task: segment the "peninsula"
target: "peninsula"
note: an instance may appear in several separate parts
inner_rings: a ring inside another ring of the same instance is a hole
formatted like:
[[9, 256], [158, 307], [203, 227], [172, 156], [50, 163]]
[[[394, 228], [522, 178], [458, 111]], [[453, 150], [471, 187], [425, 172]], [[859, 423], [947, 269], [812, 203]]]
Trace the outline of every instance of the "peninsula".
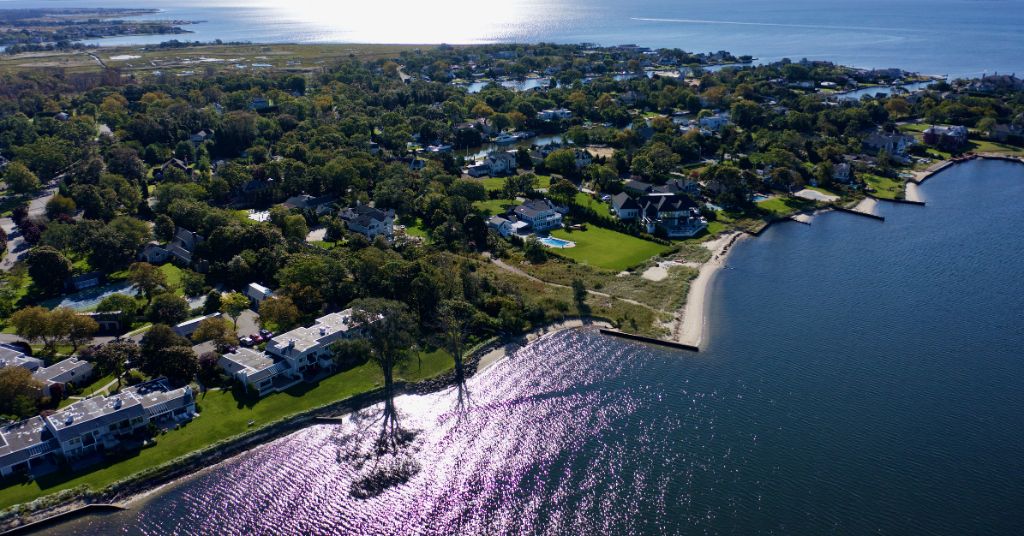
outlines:
[[299, 425], [325, 407], [378, 401], [405, 385], [457, 381], [501, 355], [500, 347], [549, 326], [600, 322], [623, 332], [701, 346], [708, 286], [738, 239], [829, 208], [862, 212], [874, 201], [919, 202], [912, 185], [953, 163], [978, 156], [1019, 160], [1024, 154], [1024, 81], [1008, 74], [952, 81], [894, 69], [864, 70], [801, 58], [754, 66], [748, 57], [636, 46], [538, 45], [425, 46], [347, 45], [174, 45], [13, 54], [0, 60], [0, 169], [4, 190], [0, 213], [4, 234], [0, 279], [0, 412], [8, 421], [0, 430], [0, 520], [8, 527], [78, 504], [115, 499]]

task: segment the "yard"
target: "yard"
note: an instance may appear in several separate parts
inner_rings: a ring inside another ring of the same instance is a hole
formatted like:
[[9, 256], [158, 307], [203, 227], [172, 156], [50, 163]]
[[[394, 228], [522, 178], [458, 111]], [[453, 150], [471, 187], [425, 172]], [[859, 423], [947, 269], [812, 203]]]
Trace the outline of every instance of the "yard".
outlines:
[[562, 256], [597, 267], [617, 271], [625, 270], [643, 263], [652, 257], [669, 250], [670, 247], [592, 225], [585, 231], [554, 230], [551, 234], [555, 237], [575, 242], [575, 247], [550, 251]]
[[474, 208], [484, 212], [489, 216], [497, 215], [506, 213], [512, 207], [516, 206], [516, 201], [509, 199], [491, 199], [493, 200], [479, 201], [473, 203]]
[[[485, 177], [487, 178], [471, 179], [484, 185], [486, 191], [501, 191], [504, 187], [505, 181], [505, 177]], [[549, 175], [538, 175], [537, 178], [538, 178], [536, 188], [539, 189], [545, 189], [549, 188], [551, 179]]]
[[592, 197], [588, 194], [584, 192], [576, 192], [574, 200], [575, 204], [580, 206], [589, 208], [595, 211], [597, 215], [604, 217], [611, 218], [610, 205]]
[[895, 199], [904, 197], [904, 183], [900, 181], [889, 178], [871, 174], [863, 173], [860, 176], [873, 191], [872, 194], [878, 198], [887, 199]]
[[757, 203], [757, 206], [771, 217], [777, 218], [787, 216], [796, 213], [809, 207], [813, 203], [805, 200], [789, 197], [773, 197], [773, 198]]
[[[187, 454], [250, 430], [249, 421], [254, 421], [256, 426], [262, 426], [299, 412], [306, 411], [370, 391], [382, 385], [382, 376], [376, 365], [370, 362], [327, 378], [316, 384], [300, 384], [284, 392], [272, 394], [258, 401], [239, 399], [230, 391], [212, 390], [196, 395], [201, 415], [178, 430], [172, 430], [158, 436], [155, 446], [139, 451], [124, 459], [91, 467], [86, 473], [71, 475], [61, 472], [50, 474], [37, 481], [14, 484], [0, 490], [0, 509], [32, 500], [41, 496], [82, 485], [98, 490], [141, 471], [153, 468]], [[396, 370], [396, 378], [415, 382], [432, 377], [453, 367], [453, 361], [445, 351], [423, 353], [420, 364], [414, 357]]]

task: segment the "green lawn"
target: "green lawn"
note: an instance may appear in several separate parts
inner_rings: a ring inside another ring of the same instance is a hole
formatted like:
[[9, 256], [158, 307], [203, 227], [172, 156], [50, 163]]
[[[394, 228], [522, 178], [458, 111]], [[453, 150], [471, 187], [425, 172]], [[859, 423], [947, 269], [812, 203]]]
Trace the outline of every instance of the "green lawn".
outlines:
[[1024, 148], [993, 141], [973, 139], [969, 141], [969, 150], [976, 152], [1005, 154], [1013, 156], [1024, 156]]
[[575, 204], [593, 209], [599, 216], [608, 217], [612, 217], [610, 210], [610, 205], [592, 197], [588, 194], [584, 192], [577, 192], [574, 199]]
[[175, 289], [175, 294], [179, 295], [183, 295], [183, 290], [181, 287], [181, 279], [182, 269], [171, 263], [165, 263], [159, 267], [166, 277], [168, 285]]
[[[504, 189], [505, 177], [487, 177], [485, 178], [472, 179], [484, 185], [486, 191], [498, 191]], [[537, 175], [538, 180], [536, 188], [541, 189], [547, 189], [550, 185], [551, 179], [549, 175]]]
[[549, 249], [549, 251], [565, 257], [597, 267], [617, 271], [621, 271], [641, 264], [654, 256], [667, 251], [670, 247], [592, 225], [585, 231], [554, 230], [551, 234], [555, 237], [573, 241], [577, 245], [573, 248], [561, 249]]
[[904, 194], [904, 183], [900, 181], [871, 174], [863, 173], [860, 176], [873, 191], [872, 194], [877, 197], [885, 199], [893, 199], [902, 198]]
[[807, 201], [795, 198], [783, 197], [773, 197], [773, 198], [763, 201], [757, 203], [757, 205], [762, 211], [766, 212], [773, 217], [782, 217], [793, 214], [802, 210], [810, 203]]
[[516, 205], [516, 201], [508, 199], [495, 199], [491, 200], [473, 202], [473, 207], [486, 213], [490, 216], [504, 213], [508, 211], [508, 209]]
[[[77, 474], [55, 473], [36, 481], [12, 484], [0, 490], [0, 509], [32, 500], [40, 496], [83, 485], [93, 489], [101, 489], [138, 472], [155, 467], [197, 450], [250, 430], [249, 421], [255, 421], [254, 426], [263, 426], [299, 412], [310, 410], [372, 390], [382, 385], [382, 377], [375, 363], [369, 362], [365, 364], [327, 378], [316, 384], [300, 384], [284, 392], [273, 394], [257, 401], [238, 399], [232, 392], [216, 390], [196, 395], [201, 415], [180, 429], [170, 431], [158, 436], [156, 445], [132, 454], [127, 458], [93, 467], [89, 472]], [[452, 359], [442, 349], [422, 354], [421, 365], [414, 357], [396, 370], [396, 378], [414, 382], [429, 378], [453, 368]]]

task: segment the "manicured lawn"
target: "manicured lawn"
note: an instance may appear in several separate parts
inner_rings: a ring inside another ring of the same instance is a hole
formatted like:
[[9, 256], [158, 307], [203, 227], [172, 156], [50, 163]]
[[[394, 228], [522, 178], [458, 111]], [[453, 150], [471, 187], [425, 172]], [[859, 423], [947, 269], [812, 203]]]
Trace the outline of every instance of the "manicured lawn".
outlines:
[[666, 251], [671, 248], [650, 241], [644, 240], [611, 230], [589, 225], [587, 231], [578, 231], [556, 230], [551, 233], [555, 237], [573, 241], [577, 245], [573, 248], [561, 249], [547, 249], [550, 252], [601, 268], [617, 271], [622, 271], [642, 263], [654, 256]]
[[610, 205], [592, 197], [588, 194], [584, 192], [577, 192], [573, 201], [579, 206], [591, 208], [600, 216], [607, 217], [611, 217], [610, 209]]
[[972, 139], [969, 143], [969, 150], [975, 152], [994, 153], [998, 153], [1016, 156], [1024, 156], [1024, 148], [988, 140], [978, 140]]
[[167, 280], [168, 285], [175, 289], [175, 293], [179, 295], [183, 295], [183, 290], [181, 287], [181, 279], [182, 269], [171, 263], [166, 263], [160, 266], [160, 269], [164, 274]]
[[[484, 185], [486, 191], [498, 191], [504, 189], [505, 177], [485, 177], [487, 178], [472, 179]], [[538, 175], [537, 178], [538, 178], [536, 188], [539, 189], [547, 189], [550, 185], [551, 179], [549, 175]]]
[[841, 197], [841, 195], [837, 193], [821, 187], [806, 185], [805, 188], [819, 192], [828, 195], [839, 197]]
[[783, 217], [797, 212], [803, 209], [808, 204], [806, 201], [794, 198], [782, 197], [775, 197], [770, 199], [756, 203], [759, 208], [774, 217]]
[[904, 183], [890, 178], [869, 174], [861, 174], [861, 178], [866, 182], [868, 186], [874, 190], [872, 194], [879, 198], [890, 199], [902, 198], [904, 194]]
[[[196, 396], [201, 415], [178, 430], [172, 430], [158, 436], [156, 445], [133, 454], [122, 460], [95, 466], [87, 473], [75, 475], [55, 473], [33, 482], [14, 484], [0, 490], [0, 509], [63, 490], [84, 485], [94, 489], [100, 489], [138, 472], [155, 467], [199, 449], [250, 430], [249, 421], [254, 421], [254, 426], [262, 426], [293, 414], [318, 407], [372, 390], [382, 385], [382, 376], [373, 361], [327, 378], [316, 384], [299, 384], [285, 392], [273, 394], [257, 401], [237, 398], [229, 391], [213, 390]], [[453, 367], [452, 359], [442, 349], [423, 354], [421, 367], [414, 357], [396, 371], [396, 378], [415, 381], [432, 377]]]
[[495, 200], [480, 201], [474, 202], [473, 207], [486, 213], [490, 216], [504, 213], [508, 211], [508, 209], [516, 205], [515, 200], [505, 199], [493, 199]]

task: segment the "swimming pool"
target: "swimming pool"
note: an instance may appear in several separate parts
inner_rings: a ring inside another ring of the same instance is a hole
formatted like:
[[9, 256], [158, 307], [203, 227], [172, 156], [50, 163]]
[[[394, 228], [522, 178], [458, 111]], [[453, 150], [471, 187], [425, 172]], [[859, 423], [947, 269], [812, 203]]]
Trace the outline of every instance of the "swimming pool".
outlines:
[[770, 197], [766, 195], [762, 194], [754, 194], [753, 197], [753, 201], [756, 202], [761, 202], [770, 199]]
[[561, 249], [570, 248], [575, 246], [574, 242], [557, 238], [551, 237], [542, 237], [537, 240], [546, 246], [553, 248]]

